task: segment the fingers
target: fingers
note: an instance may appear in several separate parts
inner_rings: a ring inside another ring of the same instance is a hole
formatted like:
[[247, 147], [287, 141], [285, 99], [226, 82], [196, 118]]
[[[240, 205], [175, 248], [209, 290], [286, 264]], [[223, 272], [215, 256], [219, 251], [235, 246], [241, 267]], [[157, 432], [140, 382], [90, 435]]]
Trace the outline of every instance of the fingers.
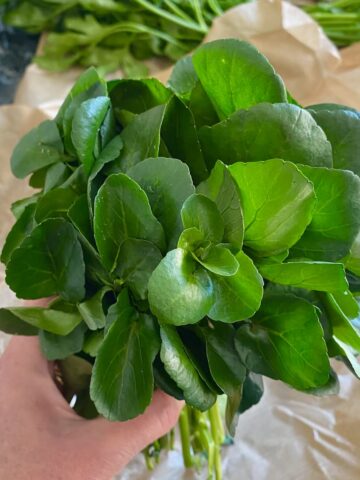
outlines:
[[104, 419], [97, 419], [87, 423], [96, 433], [98, 443], [105, 445], [107, 450], [111, 449], [119, 453], [120, 451], [127, 462], [148, 445], [167, 433], [176, 425], [180, 412], [183, 407], [183, 402], [180, 402], [160, 391], [155, 391], [151, 405], [147, 409], [145, 413], [134, 419], [126, 422], [110, 422]]

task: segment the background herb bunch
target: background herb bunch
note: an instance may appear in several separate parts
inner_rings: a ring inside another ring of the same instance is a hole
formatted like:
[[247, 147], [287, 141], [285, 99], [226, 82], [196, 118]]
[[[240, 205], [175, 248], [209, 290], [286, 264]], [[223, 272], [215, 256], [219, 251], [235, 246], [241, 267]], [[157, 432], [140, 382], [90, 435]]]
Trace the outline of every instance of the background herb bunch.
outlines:
[[73, 65], [102, 67], [106, 72], [122, 68], [128, 76], [145, 75], [147, 69], [142, 60], [153, 57], [165, 57], [174, 61], [195, 48], [202, 40], [214, 18], [233, 6], [241, 3], [245, 0], [142, 0], [73, 0], [64, 2], [63, 0], [0, 0], [0, 15], [2, 7], [4, 22], [32, 33], [48, 32], [41, 55], [34, 58], [35, 62], [43, 68], [53, 71], [60, 71], [68, 69]]
[[[84, 73], [71, 90], [55, 119], [44, 122], [21, 139], [11, 158], [12, 172], [21, 179], [31, 174], [29, 183], [40, 190], [31, 197], [18, 201], [12, 206], [16, 221], [6, 240], [1, 257], [6, 266], [6, 281], [19, 298], [28, 299], [56, 296], [49, 307], [17, 307], [0, 310], [0, 328], [9, 333], [39, 335], [42, 350], [50, 360], [61, 360], [67, 398], [77, 394], [76, 410], [87, 417], [99, 413], [111, 420], [126, 420], [141, 414], [151, 402], [154, 386], [188, 403], [180, 421], [186, 465], [194, 465], [193, 453], [207, 449], [210, 465], [220, 479], [217, 448], [224, 438], [215, 403], [219, 394], [227, 396], [226, 425], [232, 434], [239, 414], [262, 397], [262, 375], [282, 381], [296, 389], [318, 395], [338, 392], [337, 377], [329, 365], [330, 356], [343, 361], [357, 377], [360, 372], [356, 357], [360, 350], [358, 293], [360, 289], [360, 210], [359, 113], [342, 105], [315, 105], [305, 109], [296, 104], [267, 60], [252, 45], [234, 40], [221, 40], [201, 46], [193, 55], [178, 62], [167, 87], [154, 79], [104, 81], [93, 68]], [[208, 410], [208, 425], [200, 416]]]

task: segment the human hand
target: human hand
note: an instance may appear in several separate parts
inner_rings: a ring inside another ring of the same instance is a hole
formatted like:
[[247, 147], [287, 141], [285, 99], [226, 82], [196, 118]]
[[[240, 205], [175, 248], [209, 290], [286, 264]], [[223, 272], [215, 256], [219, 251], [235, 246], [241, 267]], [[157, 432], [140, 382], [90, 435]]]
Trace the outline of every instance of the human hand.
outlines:
[[113, 423], [101, 418], [86, 420], [78, 416], [70, 407], [57, 388], [52, 378], [50, 365], [41, 355], [37, 337], [19, 337], [12, 339], [0, 362], [0, 480], [108, 480], [126, 466], [133, 457], [149, 444], [166, 433], [176, 424], [182, 404], [159, 391], [155, 392], [153, 401], [144, 414], [130, 421], [119, 423]]

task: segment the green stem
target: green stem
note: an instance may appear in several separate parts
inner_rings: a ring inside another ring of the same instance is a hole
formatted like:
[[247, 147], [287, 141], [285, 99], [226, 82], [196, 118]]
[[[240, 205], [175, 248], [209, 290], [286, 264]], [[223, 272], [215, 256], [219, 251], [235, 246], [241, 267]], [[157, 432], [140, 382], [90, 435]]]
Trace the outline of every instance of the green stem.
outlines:
[[188, 29], [198, 31], [202, 33], [207, 33], [207, 28], [205, 29], [201, 26], [194, 22], [185, 21], [184, 19], [172, 14], [169, 12], [160, 8], [153, 4], [149, 1], [145, 0], [135, 0], [137, 3], [155, 14], [183, 27]]
[[225, 437], [225, 434], [221, 417], [219, 409], [218, 402], [216, 402], [210, 409], [208, 412], [210, 423], [210, 424], [212, 435], [217, 445], [222, 445], [224, 441]]
[[208, 3], [210, 7], [217, 17], [223, 14], [223, 11], [217, 0], [208, 0]]
[[179, 423], [182, 451], [184, 464], [186, 468], [191, 468], [194, 464], [191, 449], [190, 435], [190, 431], [188, 411], [188, 407], [185, 406], [180, 414]]

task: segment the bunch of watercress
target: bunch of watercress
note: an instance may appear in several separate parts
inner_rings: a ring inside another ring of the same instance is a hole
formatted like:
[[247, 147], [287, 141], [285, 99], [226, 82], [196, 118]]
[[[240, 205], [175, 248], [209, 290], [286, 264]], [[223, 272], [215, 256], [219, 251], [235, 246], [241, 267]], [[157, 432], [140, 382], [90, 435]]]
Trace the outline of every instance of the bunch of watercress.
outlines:
[[[360, 351], [358, 292], [360, 288], [360, 113], [342, 105], [327, 104], [302, 108], [292, 98], [268, 61], [252, 45], [234, 40], [221, 40], [199, 47], [192, 56], [178, 61], [167, 87], [154, 79], [105, 81], [91, 68], [78, 79], [54, 120], [45, 121], [22, 138], [15, 149], [10, 163], [15, 177], [28, 177], [37, 194], [14, 203], [12, 209], [17, 220], [6, 240], [1, 258], [6, 265], [6, 282], [20, 299], [34, 299], [55, 296], [48, 307], [13, 307], [0, 310], [0, 329], [12, 334], [39, 335], [42, 352], [51, 360], [59, 360], [66, 395], [70, 399], [76, 394], [75, 409], [85, 417], [99, 413], [109, 419], [123, 421], [140, 415], [150, 403], [155, 387], [187, 402], [179, 422], [186, 466], [196, 465], [203, 451], [208, 453], [209, 471], [220, 477], [219, 447], [224, 438], [216, 402], [219, 395], [227, 398], [225, 418], [228, 431], [233, 435], [238, 415], [262, 398], [262, 375], [279, 380], [298, 390], [317, 395], [338, 392], [338, 380], [328, 361], [331, 356], [343, 361], [357, 377], [360, 371], [356, 356]], [[166, 443], [164, 439], [147, 450], [148, 461]]]
[[153, 57], [165, 57], [173, 61], [177, 60], [197, 46], [202, 40], [214, 18], [233, 6], [241, 3], [245, 0], [142, 0], [72, 0], [64, 2], [63, 0], [0, 0], [3, 11], [4, 22], [32, 33], [50, 32], [45, 40], [42, 53], [34, 59], [39, 66], [47, 70], [56, 71], [66, 70], [73, 65], [102, 67], [103, 70], [111, 71], [121, 67], [128, 76], [145, 75], [147, 70], [143, 60]]

